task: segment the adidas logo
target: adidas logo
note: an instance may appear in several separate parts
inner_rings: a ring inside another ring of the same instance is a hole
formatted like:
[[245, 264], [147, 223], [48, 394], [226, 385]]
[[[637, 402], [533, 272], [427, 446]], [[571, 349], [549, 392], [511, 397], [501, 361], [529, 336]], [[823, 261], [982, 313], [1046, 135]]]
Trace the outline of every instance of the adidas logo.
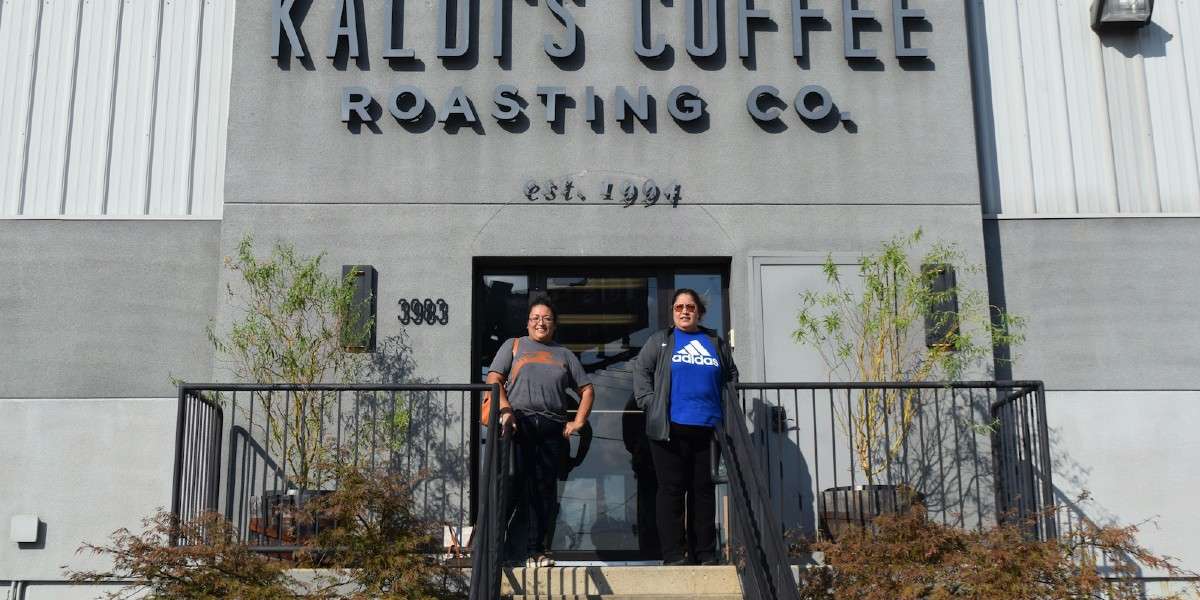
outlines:
[[706, 366], [719, 366], [719, 362], [700, 344], [698, 340], [693, 340], [675, 353], [672, 357], [672, 362], [682, 363]]

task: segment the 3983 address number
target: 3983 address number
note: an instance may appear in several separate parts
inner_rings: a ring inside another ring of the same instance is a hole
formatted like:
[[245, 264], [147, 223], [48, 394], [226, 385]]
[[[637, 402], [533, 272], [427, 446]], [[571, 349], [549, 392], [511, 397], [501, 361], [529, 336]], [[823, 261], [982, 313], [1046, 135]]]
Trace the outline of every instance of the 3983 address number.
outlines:
[[449, 321], [449, 310], [448, 303], [443, 299], [417, 298], [399, 299], [398, 306], [400, 311], [397, 318], [401, 324], [430, 325], [446, 325]]

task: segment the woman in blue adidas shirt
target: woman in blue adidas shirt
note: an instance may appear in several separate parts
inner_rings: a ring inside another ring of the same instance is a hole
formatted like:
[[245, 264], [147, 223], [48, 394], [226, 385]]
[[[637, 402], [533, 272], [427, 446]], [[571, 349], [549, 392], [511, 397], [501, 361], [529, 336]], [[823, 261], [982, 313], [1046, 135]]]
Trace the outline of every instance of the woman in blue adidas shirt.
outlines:
[[[672, 304], [674, 327], [654, 333], [640, 351], [634, 365], [634, 384], [637, 403], [646, 413], [646, 429], [659, 486], [656, 497], [656, 521], [665, 565], [693, 564], [716, 565], [715, 488], [711, 471], [714, 430], [723, 417], [723, 397], [738, 375], [728, 346], [715, 331], [699, 326], [706, 309], [704, 303], [694, 290], [684, 288], [676, 291]], [[684, 524], [685, 506], [687, 518], [686, 531]]]

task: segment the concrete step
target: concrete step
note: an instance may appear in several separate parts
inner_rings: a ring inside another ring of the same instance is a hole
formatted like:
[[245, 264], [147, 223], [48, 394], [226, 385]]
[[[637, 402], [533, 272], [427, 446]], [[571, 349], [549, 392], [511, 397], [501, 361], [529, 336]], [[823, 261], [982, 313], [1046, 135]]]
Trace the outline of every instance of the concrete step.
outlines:
[[512, 600], [743, 600], [743, 596], [739, 594], [715, 594], [693, 595], [677, 595], [572, 595], [548, 597], [544, 596], [528, 595], [514, 596]]
[[606, 600], [635, 600], [700, 598], [704, 600], [740, 600], [742, 595], [737, 573], [734, 566], [681, 566], [677, 567], [655, 566], [568, 566], [535, 568], [506, 568], [502, 576], [501, 593], [514, 599], [549, 600], [602, 598]]

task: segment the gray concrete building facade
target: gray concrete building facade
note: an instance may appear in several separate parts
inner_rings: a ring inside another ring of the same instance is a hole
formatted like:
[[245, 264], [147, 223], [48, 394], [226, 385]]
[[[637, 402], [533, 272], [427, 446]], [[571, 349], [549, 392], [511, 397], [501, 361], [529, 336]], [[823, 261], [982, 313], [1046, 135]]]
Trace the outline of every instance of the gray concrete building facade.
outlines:
[[[1200, 138], [1200, 93], [1166, 108], [1189, 117], [1188, 138], [1152, 140], [1149, 161], [1094, 161], [1084, 132], [1107, 131], [1114, 153], [1127, 152], [1125, 94], [1140, 98], [1161, 133], [1154, 74], [1147, 90], [1099, 89], [1111, 107], [1078, 116], [1090, 79], [1019, 72], [1010, 61], [1014, 43], [1032, 58], [1041, 45], [1049, 17], [1017, 3], [949, 0], [631, 0], [466, 1], [216, 0], [192, 8], [137, 1], [119, 11], [48, 3], [45, 11], [5, 6], [0, 31], [11, 32], [3, 77], [29, 86], [4, 100], [4, 145], [15, 152], [0, 172], [0, 307], [0, 529], [16, 514], [37, 514], [45, 527], [39, 544], [0, 543], [0, 582], [32, 581], [25, 598], [57, 597], [62, 568], [96, 564], [75, 549], [170, 503], [175, 381], [229, 381], [229, 364], [210, 347], [204, 329], [227, 327], [238, 314], [223, 292], [237, 281], [221, 264], [248, 234], [262, 253], [278, 240], [323, 259], [332, 274], [342, 265], [372, 265], [377, 271], [377, 337], [402, 342], [413, 366], [404, 376], [443, 383], [477, 382], [500, 341], [521, 331], [501, 309], [543, 292], [579, 310], [563, 341], [614, 390], [605, 408], [621, 413], [626, 360], [652, 330], [669, 322], [670, 289], [697, 287], [714, 308], [707, 323], [732, 338], [744, 381], [820, 381], [821, 363], [789, 339], [801, 293], [818, 283], [826, 255], [847, 263], [884, 241], [922, 228], [926, 239], [954, 243], [985, 272], [959, 279], [1029, 322], [1011, 377], [1046, 381], [1060, 494], [1094, 493], [1085, 515], [1129, 522], [1157, 516], [1170, 526], [1146, 533], [1152, 546], [1200, 570], [1200, 547], [1184, 499], [1200, 489], [1189, 428], [1198, 415], [1197, 324], [1185, 311], [1199, 286], [1197, 221], [1186, 177], [1165, 177], [1200, 163], [1156, 170], [1153, 157]], [[1156, 26], [1175, 34], [1079, 34], [1083, 2], [1065, 2], [1053, 28], [1060, 58], [1087, 56], [1104, 72], [1159, 68], [1200, 15], [1182, 3], [1156, 12]], [[1045, 131], [1040, 104], [1074, 124], [1064, 137], [1011, 134]], [[1154, 215], [1128, 196], [1156, 172]], [[74, 95], [96, 89], [109, 111], [83, 115]], [[1178, 67], [1190, 88], [1200, 92], [1198, 60]], [[414, 305], [429, 299], [440, 318], [414, 322]], [[34, 125], [53, 117], [72, 125], [45, 133]], [[111, 58], [90, 70], [110, 79], [86, 77], [94, 52]], [[1086, 185], [1090, 174], [1115, 182], [1099, 191]], [[37, 91], [49, 81], [61, 83], [62, 94]], [[1046, 174], [1068, 169], [1080, 176], [1058, 179]], [[1171, 489], [1171, 501], [1144, 492]]]

